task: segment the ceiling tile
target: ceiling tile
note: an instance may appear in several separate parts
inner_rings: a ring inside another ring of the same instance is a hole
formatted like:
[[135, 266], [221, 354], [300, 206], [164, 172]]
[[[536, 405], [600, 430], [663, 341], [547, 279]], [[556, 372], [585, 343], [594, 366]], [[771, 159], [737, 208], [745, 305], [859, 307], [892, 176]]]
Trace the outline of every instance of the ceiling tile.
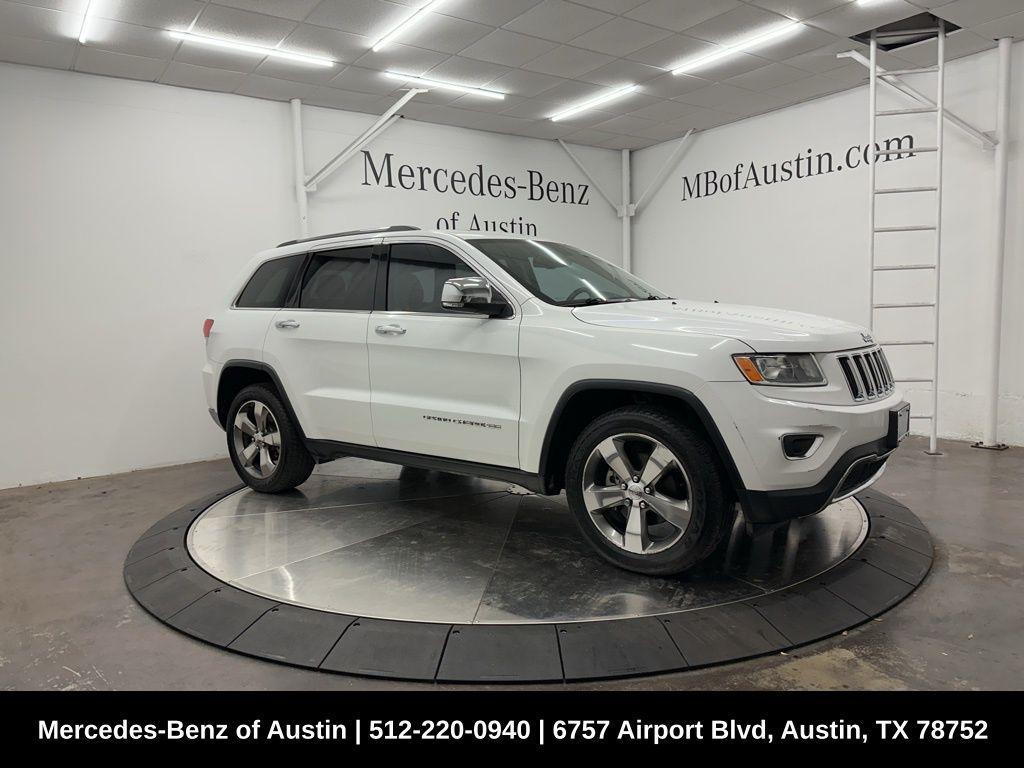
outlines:
[[528, 36], [502, 29], [497, 29], [459, 53], [465, 57], [516, 67], [556, 48], [557, 44], [550, 41]]
[[425, 76], [442, 81], [474, 86], [482, 86], [510, 72], [510, 68], [497, 64], [479, 61], [457, 56], [452, 56], [437, 66], [428, 71]]
[[314, 95], [317, 91], [317, 86], [262, 76], [253, 74], [246, 77], [241, 86], [237, 89], [236, 93], [243, 95], [267, 99], [288, 101], [293, 98], [306, 99]]
[[617, 116], [594, 125], [593, 127], [600, 130], [618, 134], [632, 134], [637, 131], [657, 125], [656, 121], [627, 114]]
[[505, 115], [491, 114], [483, 114], [475, 124], [476, 130], [484, 130], [505, 133], [515, 134], [522, 128], [534, 121]]
[[294, 30], [297, 25], [294, 21], [267, 16], [233, 8], [210, 5], [202, 13], [192, 30], [194, 33], [237, 40], [269, 47], [273, 47], [277, 45]]
[[457, 98], [451, 102], [452, 106], [493, 114], [505, 114], [515, 117], [523, 117], [514, 111], [515, 107], [528, 101], [523, 97], [507, 94], [503, 100], [484, 98], [471, 94], [460, 95], [456, 93]]
[[174, 60], [198, 66], [223, 69], [227, 71], [252, 73], [265, 57], [262, 53], [253, 53], [213, 47], [180, 41], [179, 46], [173, 57]]
[[407, 74], [420, 75], [446, 60], [449, 55], [433, 51], [395, 43], [388, 46], [380, 52], [369, 50], [353, 62], [360, 66], [380, 70], [393, 70]]
[[613, 61], [611, 56], [566, 45], [563, 45], [523, 65], [523, 69], [568, 78], [577, 77]]
[[165, 84], [213, 91], [232, 92], [241, 86], [247, 76], [243, 73], [232, 72], [221, 69], [191, 65], [181, 62], [170, 62], [159, 81]]
[[84, 47], [79, 50], [75, 64], [75, 70], [83, 72], [125, 78], [151, 81], [156, 80], [167, 66], [167, 62], [162, 60], [114, 53]]
[[[947, 37], [945, 49], [945, 56], [948, 60], [994, 48], [996, 44], [992, 38], [980, 35], [968, 30], [964, 29], [955, 32]], [[932, 66], [936, 64], [937, 58], [937, 41], [934, 39], [902, 48], [898, 52], [901, 58], [919, 66]]]
[[95, 7], [90, 7], [90, 16], [117, 20], [158, 29], [185, 29], [199, 16], [206, 4], [197, 0], [102, 0], [102, 2], [94, 2]]
[[38, 40], [4, 34], [0, 34], [0, 60], [33, 66], [50, 67], [61, 69], [66, 69], [70, 67], [75, 55], [76, 43], [73, 39], [58, 42]]
[[765, 66], [769, 61], [765, 59], [751, 54], [739, 52], [719, 60], [700, 66], [689, 71], [689, 74], [716, 81], [726, 79]]
[[[574, 128], [576, 130], [586, 127], [591, 127], [601, 122], [603, 122], [617, 116], [614, 112], [601, 111], [597, 110], [587, 110], [559, 120], [558, 123]], [[575, 104], [574, 100], [560, 105], [558, 112], [567, 109]]]
[[381, 72], [354, 66], [349, 66], [335, 76], [329, 83], [330, 87], [342, 90], [361, 92], [380, 95], [390, 95], [402, 87], [402, 82], [384, 77]]
[[79, 14], [84, 12], [88, 4], [89, 0], [9, 0], [10, 2], [61, 11]]
[[81, 28], [82, 16], [78, 14], [68, 13], [16, 3], [0, 2], [0, 29], [5, 34], [50, 41], [59, 42], [72, 38], [77, 39]]
[[732, 45], [779, 26], [791, 23], [787, 19], [777, 14], [753, 7], [744, 5], [695, 25], [685, 30], [688, 36], [720, 45]]
[[[805, 24], [801, 24], [788, 34], [749, 49], [751, 54], [774, 61], [780, 61], [834, 44], [838, 40], [835, 35]], [[854, 42], [848, 41], [847, 48], [852, 46]]]
[[617, 59], [605, 65], [577, 77], [577, 79], [590, 83], [613, 87], [644, 82], [660, 76], [664, 72], [661, 69], [644, 64], [623, 59]]
[[562, 105], [556, 102], [541, 98], [535, 98], [531, 99], [523, 99], [513, 106], [502, 110], [502, 114], [533, 120], [544, 119], [555, 113], [560, 109]]
[[886, 1], [867, 4], [849, 3], [809, 19], [806, 23], [842, 37], [848, 37], [920, 13], [920, 9], [902, 0], [884, 0]]
[[632, 135], [644, 138], [651, 139], [655, 141], [660, 142], [681, 138], [686, 132], [676, 125], [665, 123], [657, 123], [649, 127], [637, 130]]
[[320, 0], [213, 0], [216, 4], [297, 21], [302, 21], [319, 4]]
[[438, 107], [431, 118], [432, 122], [438, 122], [443, 124], [459, 126], [460, 127], [473, 128], [481, 120], [485, 117], [482, 113], [472, 111], [448, 106]]
[[624, 14], [630, 18], [660, 27], [679, 32], [740, 6], [739, 0], [651, 0]]
[[557, 138], [561, 138], [573, 132], [574, 127], [560, 122], [553, 122], [549, 120], [540, 120], [529, 124], [520, 129], [520, 135], [542, 139], [552, 140]]
[[266, 57], [255, 70], [255, 74], [270, 77], [317, 85], [326, 84], [336, 77], [345, 66], [344, 64], [338, 64], [333, 67], [310, 66], [280, 58]]
[[972, 27], [1003, 17], [1013, 14], [1022, 10], [1021, 0], [956, 0], [936, 10], [937, 15], [965, 28]]
[[685, 60], [698, 57], [718, 50], [718, 46], [683, 35], [673, 35], [652, 45], [630, 54], [626, 58], [666, 70]]
[[707, 108], [720, 108], [726, 102], [751, 95], [749, 91], [722, 83], [716, 83], [687, 93], [679, 96], [676, 100], [689, 105]]
[[804, 20], [833, 9], [841, 5], [851, 2], [853, 0], [746, 0], [748, 3], [796, 20]]
[[864, 47], [849, 40], [836, 39], [834, 43], [784, 60], [785, 64], [813, 74], [820, 73], [843, 66], [849, 60], [844, 58], [838, 58], [837, 54], [851, 50], [859, 50]]
[[634, 52], [672, 35], [669, 31], [624, 18], [616, 18], [572, 40], [572, 45], [620, 57]]
[[304, 19], [308, 23], [325, 26], [360, 35], [369, 36], [375, 40], [401, 21], [411, 15], [412, 11], [406, 6], [381, 0], [324, 0]]
[[89, 20], [87, 43], [88, 47], [97, 48], [108, 51], [152, 58], [170, 59], [179, 43], [163, 31], [117, 21], [99, 18]]
[[590, 128], [585, 128], [567, 135], [564, 140], [568, 143], [593, 146], [609, 140], [615, 137], [615, 134]]
[[567, 105], [591, 99], [608, 92], [608, 88], [573, 80], [561, 79], [558, 85], [544, 92], [542, 97], [546, 100], [550, 100], [558, 104], [562, 108]]
[[432, 13], [401, 36], [401, 43], [447, 53], [457, 53], [476, 42], [492, 31], [491, 27], [474, 22]]
[[[364, 93], [348, 91], [322, 86], [315, 88], [311, 95], [307, 95], [304, 103], [331, 108], [378, 114], [383, 112], [392, 101], [387, 97]], [[403, 114], [407, 108], [403, 107]]]
[[825, 77], [837, 81], [845, 87], [852, 87], [860, 85], [866, 82], [868, 77], [868, 70], [859, 63], [853, 61], [849, 61], [841, 67], [823, 73]]
[[676, 119], [684, 115], [687, 111], [691, 109], [690, 105], [669, 99], [662, 99], [630, 112], [631, 115], [659, 122]]
[[522, 70], [513, 70], [489, 83], [488, 87], [505, 93], [509, 93], [527, 97], [533, 97], [558, 85], [564, 81], [560, 78], [544, 74]]
[[612, 19], [611, 15], [594, 9], [559, 0], [546, 0], [505, 25], [508, 29], [530, 35], [560, 42], [566, 42]]
[[786, 106], [788, 102], [780, 96], [761, 93], [753, 93], [748, 92], [728, 97], [712, 108], [722, 111], [743, 116], [748, 116], [774, 110]]
[[841, 83], [824, 75], [814, 75], [810, 77], [786, 84], [767, 90], [766, 94], [778, 97], [791, 103], [814, 98], [846, 89]]
[[685, 74], [677, 76], [667, 73], [655, 79], [643, 83], [641, 89], [643, 93], [662, 98], [673, 98], [710, 85], [711, 81]]
[[702, 130], [733, 121], [736, 117], [730, 114], [700, 107], [693, 107], [687, 114], [677, 120], [669, 121], [667, 124], [679, 127], [681, 134], [689, 129]]
[[994, 40], [1002, 37], [1009, 36], [1019, 38], [1024, 38], [1024, 12], [1020, 12], [1009, 16], [1002, 17], [994, 21], [979, 25], [973, 30], [975, 33]]
[[317, 55], [343, 63], [352, 63], [361, 56], [370, 48], [371, 42], [367, 37], [344, 32], [330, 28], [300, 23], [285, 39], [279, 46], [283, 49], [311, 55]]
[[761, 91], [798, 80], [808, 76], [807, 72], [785, 64], [773, 63], [766, 66], [729, 78], [726, 82], [731, 85], [754, 91]]
[[510, 21], [541, 2], [541, 0], [448, 0], [435, 12], [497, 27]]
[[611, 149], [627, 149], [634, 150], [646, 147], [656, 143], [655, 141], [641, 137], [623, 136], [616, 136], [614, 138], [602, 143], [600, 147]]

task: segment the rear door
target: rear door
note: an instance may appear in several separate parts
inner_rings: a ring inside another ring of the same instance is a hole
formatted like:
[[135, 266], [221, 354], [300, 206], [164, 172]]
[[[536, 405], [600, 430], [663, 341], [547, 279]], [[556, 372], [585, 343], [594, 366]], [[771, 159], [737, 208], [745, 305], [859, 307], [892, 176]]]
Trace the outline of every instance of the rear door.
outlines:
[[374, 435], [380, 447], [495, 465], [518, 468], [518, 434], [520, 387], [518, 340], [521, 315], [517, 306], [514, 317], [503, 319], [445, 311], [440, 304], [441, 288], [447, 279], [478, 274], [462, 257], [442, 245], [423, 242], [391, 243], [383, 297], [378, 296], [368, 333]]
[[370, 412], [369, 374], [366, 342], [367, 329], [374, 296], [378, 263], [375, 252], [379, 238], [310, 254], [291, 306], [278, 312], [268, 330], [264, 350], [265, 360], [278, 374], [307, 437], [373, 446]]

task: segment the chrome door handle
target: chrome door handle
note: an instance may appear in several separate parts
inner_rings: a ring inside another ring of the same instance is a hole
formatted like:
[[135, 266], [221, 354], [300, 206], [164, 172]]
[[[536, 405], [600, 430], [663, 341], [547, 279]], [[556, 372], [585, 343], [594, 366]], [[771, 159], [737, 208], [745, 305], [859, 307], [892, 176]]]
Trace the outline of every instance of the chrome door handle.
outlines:
[[298, 321], [291, 319], [281, 320], [276, 322], [275, 326], [280, 329], [291, 329], [300, 327], [300, 323]]
[[407, 330], [396, 324], [385, 325], [377, 326], [375, 330], [378, 335], [402, 335], [406, 333]]

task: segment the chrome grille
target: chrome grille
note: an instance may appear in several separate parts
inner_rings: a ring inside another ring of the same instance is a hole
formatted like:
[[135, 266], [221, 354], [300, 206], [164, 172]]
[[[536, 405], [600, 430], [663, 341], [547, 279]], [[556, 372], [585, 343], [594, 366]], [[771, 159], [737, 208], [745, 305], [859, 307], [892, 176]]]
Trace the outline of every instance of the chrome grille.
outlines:
[[837, 359], [855, 401], [875, 400], [887, 396], [894, 388], [894, 380], [883, 351], [879, 348], [875, 348], [837, 355]]

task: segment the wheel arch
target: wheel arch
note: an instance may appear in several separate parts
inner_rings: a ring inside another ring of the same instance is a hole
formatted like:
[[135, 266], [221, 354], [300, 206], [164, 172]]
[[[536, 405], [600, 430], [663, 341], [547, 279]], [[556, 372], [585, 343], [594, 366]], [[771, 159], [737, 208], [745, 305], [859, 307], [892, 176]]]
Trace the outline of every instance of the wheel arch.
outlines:
[[225, 363], [221, 370], [217, 390], [217, 418], [222, 427], [226, 428], [228, 414], [232, 401], [243, 388], [255, 384], [269, 384], [275, 391], [302, 440], [306, 441], [305, 434], [279, 377], [271, 365], [257, 361], [236, 358]]
[[716, 423], [700, 399], [692, 392], [684, 388], [659, 383], [604, 379], [579, 380], [568, 387], [560, 397], [553, 411], [546, 430], [539, 463], [539, 472], [549, 493], [558, 493], [564, 486], [565, 465], [572, 445], [583, 428], [596, 417], [622, 406], [643, 403], [665, 406], [705, 436], [711, 444], [720, 466], [736, 498], [745, 508], [748, 504], [749, 497], [737, 467]]

